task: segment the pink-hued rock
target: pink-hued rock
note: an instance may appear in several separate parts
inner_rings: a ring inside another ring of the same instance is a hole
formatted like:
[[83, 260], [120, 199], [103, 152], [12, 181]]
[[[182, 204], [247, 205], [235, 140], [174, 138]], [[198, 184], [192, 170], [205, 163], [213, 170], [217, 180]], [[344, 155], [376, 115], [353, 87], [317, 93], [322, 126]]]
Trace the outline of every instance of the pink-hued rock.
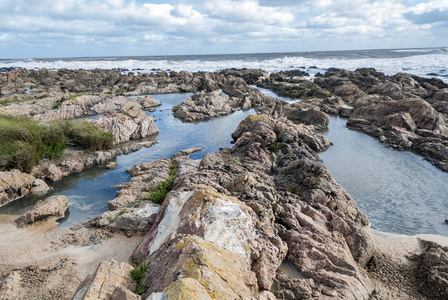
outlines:
[[134, 106], [126, 106], [120, 113], [108, 112], [95, 122], [95, 125], [113, 134], [115, 140], [114, 144], [118, 144], [129, 141], [131, 139], [138, 139], [153, 135], [159, 132], [153, 117], [146, 115], [141, 109]]

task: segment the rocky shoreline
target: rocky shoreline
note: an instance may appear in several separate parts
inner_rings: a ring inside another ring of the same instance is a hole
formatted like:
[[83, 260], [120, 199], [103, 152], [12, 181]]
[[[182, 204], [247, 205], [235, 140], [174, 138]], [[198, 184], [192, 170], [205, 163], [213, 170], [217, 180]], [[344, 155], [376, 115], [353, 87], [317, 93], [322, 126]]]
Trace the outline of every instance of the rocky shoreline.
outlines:
[[[317, 154], [331, 146], [331, 142], [313, 131], [325, 129], [329, 122], [329, 113], [349, 118], [348, 125], [375, 137], [397, 149], [415, 151], [444, 171], [448, 171], [448, 133], [446, 107], [448, 85], [435, 79], [430, 80], [401, 73], [391, 77], [368, 68], [354, 71], [332, 70], [313, 80], [306, 79], [293, 72], [268, 73], [261, 70], [225, 70], [213, 73], [161, 72], [154, 74], [124, 74], [111, 70], [46, 70], [32, 71], [19, 69], [0, 75], [1, 97], [17, 98], [15, 103], [0, 108], [0, 113], [12, 115], [24, 114], [39, 120], [70, 119], [105, 113], [95, 124], [113, 133], [118, 145], [133, 138], [137, 144], [87, 155], [79, 153], [59, 163], [49, 162], [35, 168], [22, 188], [14, 178], [15, 190], [6, 185], [4, 192], [10, 200], [32, 190], [41, 178], [54, 181], [94, 164], [103, 164], [114, 157], [152, 144], [137, 142], [141, 138], [158, 132], [153, 119], [143, 112], [158, 104], [149, 97], [130, 99], [117, 95], [110, 95], [109, 91], [127, 95], [187, 91], [197, 93], [173, 110], [175, 116], [185, 121], [196, 122], [231, 113], [236, 109], [257, 108], [260, 114], [247, 116], [232, 135], [234, 146], [206, 155], [198, 162], [188, 156], [202, 148], [187, 149], [171, 157], [137, 165], [128, 171], [133, 179], [118, 186], [117, 198], [109, 202], [109, 211], [51, 240], [52, 250], [42, 249], [50, 258], [46, 265], [53, 265], [42, 278], [52, 277], [56, 283], [72, 282], [56, 293], [50, 281], [36, 293], [26, 294], [38, 284], [23, 280], [29, 277], [29, 263], [12, 268], [14, 261], [9, 260], [0, 274], [0, 299], [44, 297], [50, 299], [192, 299], [443, 299], [448, 297], [447, 273], [448, 257], [447, 239], [442, 237], [383, 238], [370, 233], [367, 218], [347, 192], [334, 181]], [[108, 260], [117, 258], [112, 254], [90, 259], [90, 267], [76, 268], [77, 258], [72, 255], [64, 258], [56, 254], [72, 247], [100, 246], [121, 238], [127, 235], [134, 245], [120, 251], [120, 263]], [[250, 85], [271, 89], [280, 95], [301, 100], [293, 105], [267, 97]], [[154, 192], [169, 181], [171, 185], [160, 205], [150, 200]], [[32, 211], [55, 211], [54, 216], [60, 215], [60, 211], [41, 203]], [[104, 94], [78, 96], [68, 99], [67, 92]], [[28, 226], [30, 219], [41, 219], [34, 214], [21, 217]], [[290, 272], [281, 271], [283, 265], [290, 266]], [[388, 246], [403, 242], [393, 250]]]

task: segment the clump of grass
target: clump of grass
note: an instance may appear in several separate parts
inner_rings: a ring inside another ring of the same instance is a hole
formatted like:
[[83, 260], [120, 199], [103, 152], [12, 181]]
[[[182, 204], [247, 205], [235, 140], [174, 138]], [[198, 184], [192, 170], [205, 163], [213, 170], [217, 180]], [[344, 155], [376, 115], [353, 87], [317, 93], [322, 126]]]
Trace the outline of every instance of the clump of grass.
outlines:
[[143, 294], [147, 289], [147, 285], [144, 282], [145, 275], [147, 270], [147, 265], [145, 264], [141, 264], [141, 265], [130, 271], [131, 275], [131, 277], [134, 281], [135, 283], [135, 287], [133, 291], [135, 293], [139, 295]]
[[118, 88], [115, 90], [115, 94], [124, 94], [126, 91], [124, 89]]
[[181, 105], [177, 105], [173, 107], [172, 110], [174, 112], [178, 111], [181, 107], [179, 106]]
[[60, 101], [56, 102], [52, 105], [53, 110], [54, 109], [56, 109], [61, 106], [62, 102], [58, 102]]
[[177, 176], [177, 168], [172, 168], [169, 172], [169, 177], [165, 180], [159, 183], [155, 190], [151, 192], [148, 198], [150, 200], [158, 204], [161, 204], [164, 200], [169, 191], [171, 191], [172, 187]]
[[292, 89], [294, 90], [286, 91], [285, 92], [285, 96], [291, 98], [300, 98], [305, 92], [304, 90], [300, 90]]
[[115, 217], [109, 217], [107, 218], [110, 223], [111, 223], [120, 216], [127, 212], [127, 210], [126, 209], [122, 209], [122, 211], [121, 209]]
[[109, 94], [109, 95], [114, 93], [111, 91], [107, 91], [102, 94]]
[[4, 99], [0, 101], [0, 105], [5, 106], [7, 106], [13, 103], [21, 102], [19, 101], [17, 96], [12, 97], [14, 98], [10, 98]]
[[113, 143], [113, 135], [98, 128], [87, 122], [56, 121], [48, 123], [43, 123], [24, 117], [19, 117], [15, 118], [7, 116], [0, 116], [0, 170], [9, 170], [15, 168], [28, 173], [42, 158], [53, 159], [61, 156], [68, 146], [77, 146], [90, 151], [104, 150], [112, 147]]
[[286, 185], [286, 189], [291, 193], [296, 193], [296, 191], [297, 187], [294, 185]]
[[70, 95], [66, 98], [69, 100], [82, 96], [78, 94], [74, 95]]
[[281, 149], [282, 147], [283, 149], [284, 143], [280, 142], [274, 142], [274, 143], [268, 146], [268, 149], [272, 152], [276, 152], [276, 151]]
[[333, 93], [329, 92], [330, 93], [326, 94], [326, 97], [329, 98], [333, 96]]

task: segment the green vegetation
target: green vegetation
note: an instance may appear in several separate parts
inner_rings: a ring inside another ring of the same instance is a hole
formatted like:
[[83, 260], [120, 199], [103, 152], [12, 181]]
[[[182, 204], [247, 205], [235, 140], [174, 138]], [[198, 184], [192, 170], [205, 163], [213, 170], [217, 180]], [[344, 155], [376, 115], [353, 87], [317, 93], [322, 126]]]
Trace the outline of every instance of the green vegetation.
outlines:
[[174, 112], [178, 111], [181, 107], [179, 106], [181, 105], [177, 105], [173, 107], [172, 110]]
[[61, 106], [62, 102], [58, 102], [60, 101], [56, 102], [52, 105], [53, 110], [54, 109], [56, 109]]
[[294, 90], [286, 91], [285, 92], [285, 96], [289, 98], [299, 98], [303, 95], [305, 91], [304, 90], [300, 90], [292, 89]]
[[109, 217], [107, 218], [110, 223], [114, 221], [117, 218], [127, 212], [127, 210], [126, 209], [122, 209], [122, 211], [121, 209], [115, 217]]
[[280, 142], [274, 142], [274, 143], [268, 146], [268, 149], [272, 152], [276, 152], [276, 151], [281, 149], [282, 147], [283, 149], [284, 143]]
[[115, 94], [124, 94], [126, 91], [120, 88], [119, 88], [115, 90]]
[[66, 98], [69, 100], [82, 96], [78, 94], [74, 95], [70, 95]]
[[131, 275], [131, 277], [134, 281], [135, 283], [135, 287], [133, 291], [135, 293], [139, 295], [143, 294], [147, 289], [147, 285], [144, 282], [145, 275], [147, 270], [147, 268], [146, 264], [143, 264], [138, 267], [135, 267], [135, 269], [130, 271]]
[[236, 165], [237, 163], [233, 161], [229, 161], [228, 163], [227, 161], [227, 165]]
[[14, 96], [12, 99], [10, 98], [0, 100], [0, 105], [5, 106], [7, 106], [13, 103], [15, 103], [20, 102], [17, 97], [18, 96]]
[[290, 104], [289, 103], [285, 101], [281, 100], [280, 99], [280, 104], [283, 106]]
[[333, 93], [329, 92], [330, 93], [326, 94], [327, 95], [325, 96], [329, 98], [333, 96]]
[[113, 94], [113, 92], [111, 91], [107, 91], [102, 94]]
[[148, 199], [158, 204], [161, 204], [164, 200], [169, 191], [171, 191], [172, 187], [177, 176], [177, 168], [172, 168], [169, 172], [169, 177], [165, 180], [159, 183], [155, 190], [151, 192], [147, 198]]
[[316, 97], [314, 96], [310, 96], [303, 99], [303, 100], [307, 101], [308, 100], [314, 99]]
[[286, 188], [290, 193], [296, 193], [296, 186], [292, 185], [287, 185]]
[[47, 123], [43, 123], [32, 120], [26, 117], [20, 117], [16, 118], [0, 115], [0, 170], [19, 169], [24, 172], [29, 172], [36, 163], [45, 158], [52, 159], [60, 157], [68, 146], [73, 146], [80, 147], [89, 151], [95, 151], [108, 149], [112, 147], [113, 143], [113, 135], [98, 128], [87, 122], [73, 122], [60, 120]]
[[292, 158], [294, 155], [295, 154], [291, 151], [289, 151], [289, 156]]

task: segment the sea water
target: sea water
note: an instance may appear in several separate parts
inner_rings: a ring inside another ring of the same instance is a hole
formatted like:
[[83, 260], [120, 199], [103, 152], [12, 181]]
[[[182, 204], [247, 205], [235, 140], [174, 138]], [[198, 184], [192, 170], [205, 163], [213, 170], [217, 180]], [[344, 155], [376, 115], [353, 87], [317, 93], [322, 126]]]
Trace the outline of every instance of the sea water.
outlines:
[[395, 49], [373, 50], [339, 51], [320, 51], [281, 53], [229, 54], [221, 55], [156, 56], [98, 57], [68, 58], [41, 58], [13, 59], [0, 59], [0, 68], [20, 67], [30, 69], [58, 69], [62, 68], [91, 70], [96, 68], [105, 69], [117, 68], [126, 72], [147, 72], [163, 70], [168, 71], [179, 71], [183, 70], [191, 72], [204, 71], [215, 71], [228, 68], [259, 68], [271, 72], [286, 70], [301, 69], [313, 76], [319, 73], [323, 73], [330, 68], [338, 68], [350, 70], [365, 67], [372, 67], [388, 75], [393, 75], [399, 72], [405, 72], [415, 75], [427, 77], [437, 77], [448, 82], [448, 48], [426, 48], [422, 49]]

